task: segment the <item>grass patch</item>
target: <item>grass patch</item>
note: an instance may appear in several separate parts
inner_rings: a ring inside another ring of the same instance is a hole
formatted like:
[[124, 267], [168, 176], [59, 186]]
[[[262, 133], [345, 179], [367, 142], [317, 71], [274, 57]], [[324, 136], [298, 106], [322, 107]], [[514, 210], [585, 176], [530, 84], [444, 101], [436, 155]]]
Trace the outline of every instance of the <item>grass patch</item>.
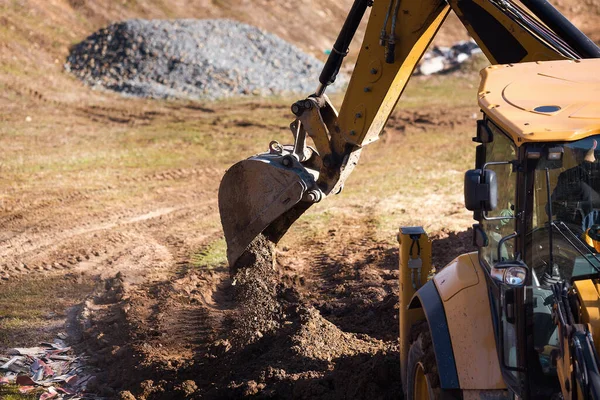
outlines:
[[79, 281], [73, 277], [53, 277], [41, 279], [41, 278], [3, 284], [0, 293], [0, 347], [12, 347], [36, 345], [41, 341], [52, 340], [62, 326], [68, 308], [82, 301], [95, 285], [88, 281]]
[[433, 106], [440, 106], [449, 108], [458, 107], [465, 107], [472, 106], [477, 104], [477, 92], [480, 80], [477, 73], [472, 72], [464, 74], [462, 73], [450, 75], [437, 75], [422, 77], [415, 77], [409, 82], [405, 91], [399, 103], [399, 107], [406, 109], [417, 108], [425, 108]]
[[37, 400], [42, 392], [41, 390], [36, 390], [27, 394], [23, 394], [19, 393], [19, 388], [15, 385], [4, 385], [0, 387], [0, 399], [5, 400]]
[[227, 249], [225, 239], [221, 238], [213, 242], [206, 247], [191, 256], [191, 263], [195, 268], [210, 269], [214, 269], [220, 267], [226, 266], [227, 262], [226, 255]]

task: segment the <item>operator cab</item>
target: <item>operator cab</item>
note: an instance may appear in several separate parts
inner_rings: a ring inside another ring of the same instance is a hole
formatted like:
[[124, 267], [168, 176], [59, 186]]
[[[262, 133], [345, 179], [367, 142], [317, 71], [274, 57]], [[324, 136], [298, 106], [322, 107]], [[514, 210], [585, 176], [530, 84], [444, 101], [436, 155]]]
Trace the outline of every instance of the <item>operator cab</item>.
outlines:
[[552, 313], [554, 302], [552, 286], [560, 283], [600, 277], [600, 119], [600, 60], [557, 61], [491, 66], [482, 71], [482, 81], [479, 92], [479, 104], [485, 116], [478, 123], [476, 169], [468, 172], [465, 178], [465, 202], [478, 222], [474, 231], [480, 262], [487, 273], [500, 364], [506, 385], [521, 398], [549, 398], [561, 392], [555, 364], [556, 353], [560, 347], [558, 332]]

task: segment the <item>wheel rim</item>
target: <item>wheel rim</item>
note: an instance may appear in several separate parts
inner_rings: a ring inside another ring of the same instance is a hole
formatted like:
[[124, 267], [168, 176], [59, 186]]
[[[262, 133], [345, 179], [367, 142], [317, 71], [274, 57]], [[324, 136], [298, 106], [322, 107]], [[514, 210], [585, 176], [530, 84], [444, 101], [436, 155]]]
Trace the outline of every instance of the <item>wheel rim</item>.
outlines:
[[414, 400], [430, 400], [430, 393], [429, 388], [430, 386], [428, 380], [421, 363], [418, 363], [416, 367], [416, 371], [415, 371], [413, 391], [414, 395]]

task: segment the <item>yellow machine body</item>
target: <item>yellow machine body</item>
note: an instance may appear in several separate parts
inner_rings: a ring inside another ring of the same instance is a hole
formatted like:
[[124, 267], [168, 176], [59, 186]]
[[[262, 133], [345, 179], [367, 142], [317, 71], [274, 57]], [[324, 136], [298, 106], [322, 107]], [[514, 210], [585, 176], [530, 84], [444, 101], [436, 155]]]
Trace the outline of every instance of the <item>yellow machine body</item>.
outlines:
[[491, 310], [486, 279], [476, 253], [470, 253], [459, 256], [439, 272], [433, 279], [443, 303], [453, 348], [460, 386], [463, 390], [478, 390], [501, 389], [506, 389], [501, 373], [498, 358], [497, 349], [492, 322]]
[[[408, 351], [410, 343], [409, 342], [411, 327], [425, 318], [424, 311], [420, 308], [409, 309], [409, 305], [418, 289], [423, 286], [427, 282], [432, 270], [431, 258], [432, 254], [432, 242], [421, 227], [401, 227], [398, 235], [399, 247], [399, 302], [400, 312], [399, 317], [400, 331], [400, 350], [401, 370], [405, 371]], [[403, 380], [406, 373], [402, 373]]]
[[479, 105], [513, 140], [517, 146], [527, 142], [573, 141], [600, 133], [600, 73], [600, 59], [587, 59], [589, 60], [552, 61], [489, 66], [481, 72], [482, 79], [479, 91]]
[[[452, 350], [452, 362], [455, 366], [457, 374], [457, 386], [463, 390], [465, 396], [478, 396], [482, 393], [503, 395], [506, 391], [499, 364], [485, 273], [479, 263], [477, 253], [465, 254], [456, 258], [432, 277], [433, 269], [431, 262], [432, 242], [421, 228], [400, 228], [399, 236], [400, 284], [400, 355], [403, 384], [406, 384], [406, 364], [411, 335], [411, 328], [419, 321], [426, 319], [431, 327], [438, 326], [440, 331], [446, 329]], [[441, 309], [434, 309], [435, 305], [417, 290], [427, 285], [429, 277], [439, 296]], [[432, 337], [434, 346], [440, 345], [445, 338], [434, 333]], [[415, 265], [421, 268], [420, 275], [415, 272]], [[421, 254], [417, 254], [417, 240]], [[439, 365], [445, 360], [438, 360]]]
[[[574, 286], [580, 303], [580, 310], [581, 322], [587, 325], [587, 329], [591, 332], [597, 351], [599, 351], [600, 339], [600, 281], [589, 279], [574, 282]], [[571, 380], [573, 369], [573, 365], [567, 356], [557, 360], [557, 370], [562, 386], [563, 394], [570, 394], [574, 387], [576, 391], [575, 398], [584, 398], [581, 392], [581, 387]]]

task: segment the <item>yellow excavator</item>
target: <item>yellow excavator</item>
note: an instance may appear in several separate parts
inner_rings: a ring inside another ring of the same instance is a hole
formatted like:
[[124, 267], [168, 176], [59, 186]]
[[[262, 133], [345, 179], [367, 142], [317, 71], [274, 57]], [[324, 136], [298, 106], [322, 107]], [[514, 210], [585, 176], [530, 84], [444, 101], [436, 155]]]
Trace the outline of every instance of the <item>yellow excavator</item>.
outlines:
[[[259, 235], [276, 244], [296, 219], [313, 204], [339, 192], [357, 163], [364, 146], [377, 140], [418, 63], [450, 11], [457, 15], [492, 65], [482, 72], [477, 99], [483, 115], [476, 125], [476, 168], [465, 173], [465, 206], [474, 213], [473, 239], [478, 251], [460, 256], [443, 268], [433, 270], [431, 263], [431, 241], [421, 227], [400, 227], [400, 363], [405, 399], [600, 399], [600, 378], [598, 350], [600, 335], [600, 166], [596, 158], [600, 126], [600, 49], [545, 0], [356, 0], [324, 67], [316, 93], [292, 105], [291, 110], [296, 117], [290, 126], [294, 139], [292, 146], [271, 142], [268, 151], [233, 165], [224, 176], [219, 191], [219, 205], [227, 246], [228, 261], [232, 270], [252, 265], [251, 245]], [[324, 92], [334, 81], [367, 9], [371, 8], [365, 35], [339, 114]]]

